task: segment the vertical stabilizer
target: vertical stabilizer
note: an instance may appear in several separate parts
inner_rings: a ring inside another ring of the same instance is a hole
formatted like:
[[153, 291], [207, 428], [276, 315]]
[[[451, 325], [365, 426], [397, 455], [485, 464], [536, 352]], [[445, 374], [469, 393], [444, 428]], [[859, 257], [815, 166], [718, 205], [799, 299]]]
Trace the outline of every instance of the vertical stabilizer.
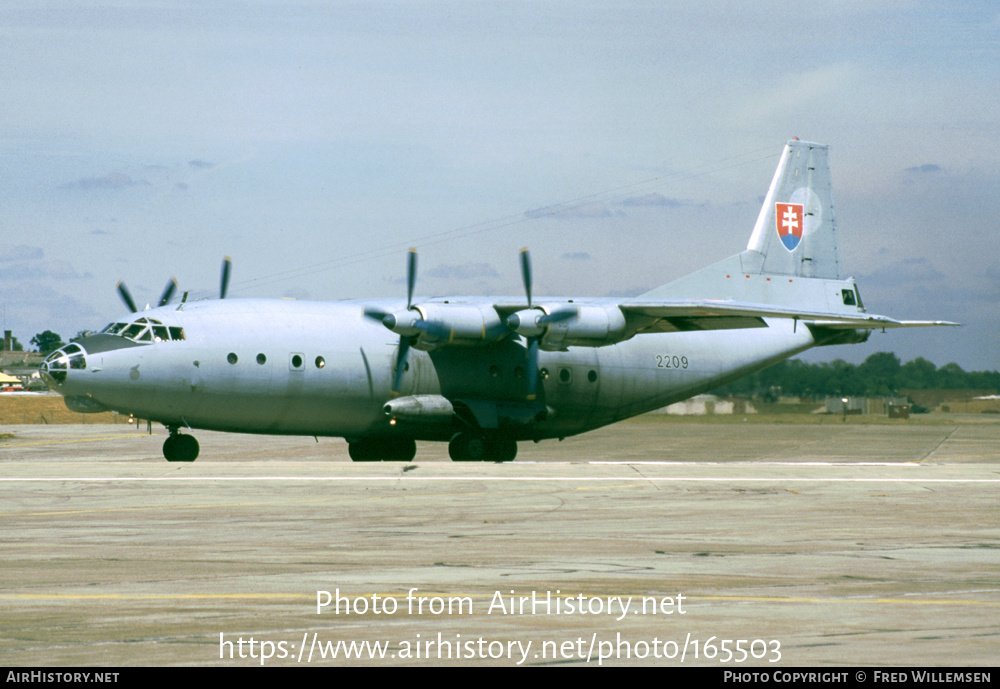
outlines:
[[840, 259], [832, 198], [827, 146], [793, 139], [787, 143], [757, 220], [744, 257], [744, 269], [750, 264], [760, 265], [756, 272], [767, 274], [840, 279]]

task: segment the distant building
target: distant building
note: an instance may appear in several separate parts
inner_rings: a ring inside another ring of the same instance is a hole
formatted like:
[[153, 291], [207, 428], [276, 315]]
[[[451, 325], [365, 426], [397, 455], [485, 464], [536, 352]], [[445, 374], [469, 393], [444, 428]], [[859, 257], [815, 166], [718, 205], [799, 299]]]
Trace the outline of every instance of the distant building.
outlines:
[[894, 397], [828, 397], [825, 402], [825, 412], [830, 414], [847, 415], [888, 416], [892, 418], [908, 418], [910, 410], [909, 400], [903, 396]]
[[713, 395], [706, 394], [693, 397], [658, 410], [658, 412], [673, 415], [709, 415], [716, 414], [723, 415], [756, 413], [756, 409], [745, 400], [740, 398], [730, 399], [719, 398]]
[[944, 404], [959, 402], [968, 402], [975, 398], [997, 395], [998, 391], [994, 389], [904, 389], [899, 391], [903, 395], [907, 396], [913, 403], [929, 409], [935, 409]]
[[0, 392], [24, 391], [25, 387], [20, 378], [0, 372]]

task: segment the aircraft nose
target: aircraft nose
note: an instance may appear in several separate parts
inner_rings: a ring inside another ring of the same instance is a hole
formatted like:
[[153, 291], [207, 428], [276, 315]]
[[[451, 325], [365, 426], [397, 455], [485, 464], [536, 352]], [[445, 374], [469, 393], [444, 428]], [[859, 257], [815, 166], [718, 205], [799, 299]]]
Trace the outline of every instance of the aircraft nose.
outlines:
[[58, 387], [65, 383], [67, 379], [68, 371], [72, 369], [86, 370], [86, 352], [81, 346], [75, 343], [71, 343], [63, 348], [56, 350], [47, 356], [40, 366], [40, 373], [51, 387]]

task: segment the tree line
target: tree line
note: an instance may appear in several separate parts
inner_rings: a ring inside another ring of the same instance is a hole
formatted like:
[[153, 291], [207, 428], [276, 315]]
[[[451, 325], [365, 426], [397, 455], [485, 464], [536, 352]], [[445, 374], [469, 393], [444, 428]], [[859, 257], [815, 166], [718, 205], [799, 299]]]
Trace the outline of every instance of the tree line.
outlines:
[[847, 396], [891, 396], [908, 389], [968, 389], [1000, 391], [1000, 371], [965, 372], [957, 363], [949, 363], [939, 367], [921, 357], [904, 364], [894, 353], [878, 352], [869, 356], [862, 364], [854, 365], [839, 359], [829, 362], [811, 364], [800, 360], [789, 359], [720, 388], [714, 393], [725, 395], [758, 396], [766, 398], [781, 395], [806, 397]]
[[[46, 355], [65, 344], [62, 340], [61, 336], [49, 330], [47, 330], [42, 333], [38, 333], [30, 340], [30, 344], [36, 348], [33, 350]], [[16, 336], [11, 336], [11, 351], [24, 351], [24, 346]]]

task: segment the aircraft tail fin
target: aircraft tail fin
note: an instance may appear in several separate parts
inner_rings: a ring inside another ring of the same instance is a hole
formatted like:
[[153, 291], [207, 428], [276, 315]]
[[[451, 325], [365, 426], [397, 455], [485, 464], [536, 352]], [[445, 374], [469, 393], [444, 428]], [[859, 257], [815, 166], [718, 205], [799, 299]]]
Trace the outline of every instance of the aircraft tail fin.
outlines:
[[659, 287], [641, 296], [648, 299], [714, 299], [805, 308], [863, 311], [853, 279], [842, 280], [837, 232], [832, 198], [827, 146], [793, 139], [786, 144], [745, 251]]
[[746, 263], [751, 263], [759, 255], [760, 268], [756, 272], [778, 275], [840, 279], [840, 257], [831, 189], [831, 180], [827, 146], [793, 139], [786, 144], [747, 247]]

